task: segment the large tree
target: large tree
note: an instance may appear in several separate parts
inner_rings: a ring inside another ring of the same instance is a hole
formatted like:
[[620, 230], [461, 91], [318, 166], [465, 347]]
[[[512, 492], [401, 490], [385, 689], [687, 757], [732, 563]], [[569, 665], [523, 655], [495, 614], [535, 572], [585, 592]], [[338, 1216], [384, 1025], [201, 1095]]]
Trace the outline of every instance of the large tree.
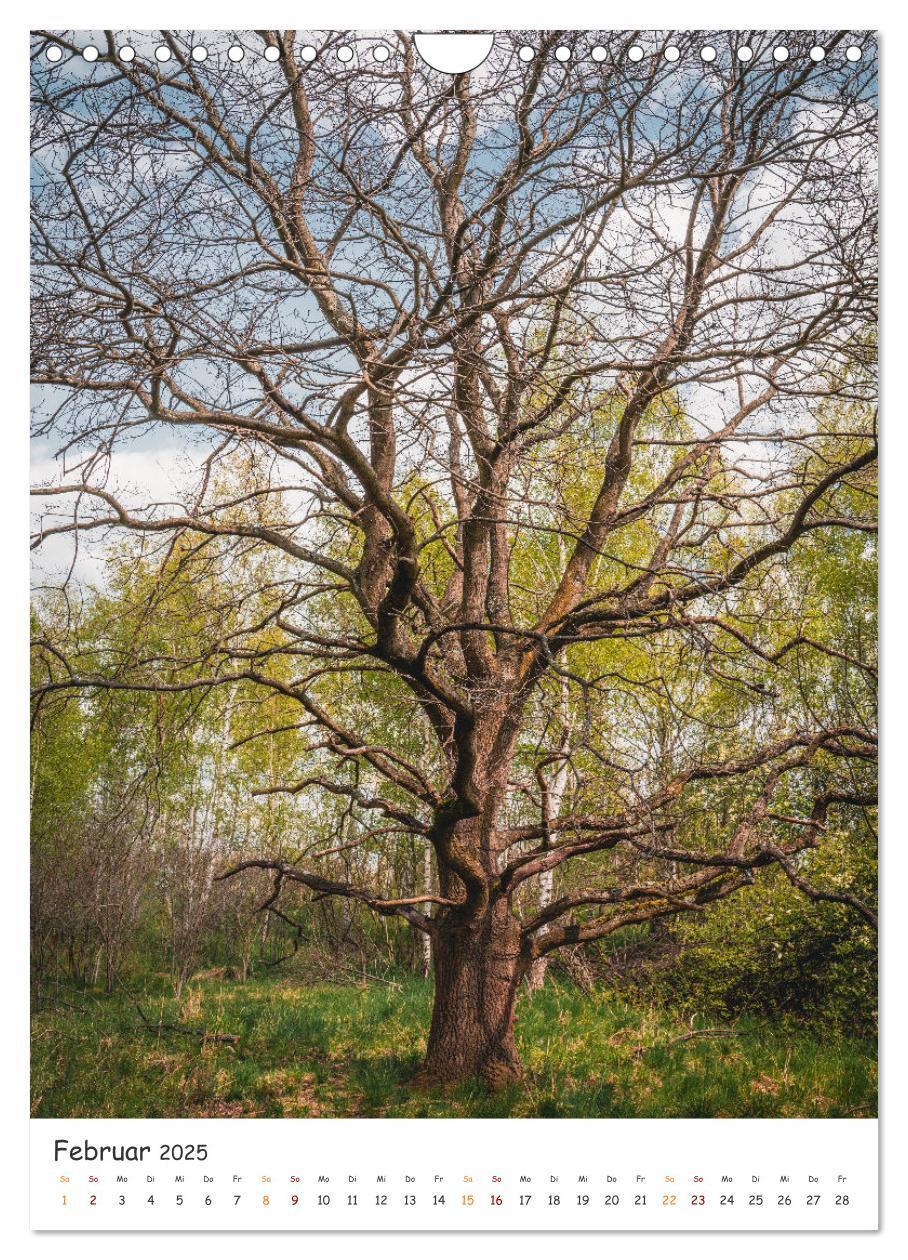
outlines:
[[[874, 114], [872, 46], [850, 33], [501, 33], [480, 69], [450, 77], [426, 66], [409, 36], [265, 31], [216, 36], [200, 61], [188, 32], [105, 33], [93, 65], [73, 32], [34, 37], [34, 353], [37, 434], [58, 452], [62, 473], [44, 485], [37, 543], [65, 533], [134, 531], [162, 542], [162, 566], [233, 556], [242, 582], [198, 621], [195, 650], [142, 653], [86, 675], [66, 665], [64, 644], [43, 643], [48, 672], [38, 691], [99, 686], [172, 691], [242, 685], [275, 695], [306, 737], [299, 778], [277, 788], [342, 799], [364, 853], [392, 829], [431, 846], [437, 882], [410, 894], [340, 877], [330, 848], [315, 862], [265, 854], [247, 864], [273, 871], [272, 911], [288, 883], [403, 918], [430, 938], [436, 992], [423, 1080], [508, 1082], [520, 1073], [513, 1032], [517, 987], [541, 957], [657, 918], [700, 912], [776, 867], [810, 898], [834, 898], [871, 920], [874, 911], [845, 887], [812, 884], [803, 856], [820, 843], [829, 813], [873, 804], [872, 642], [831, 642], [791, 563], [806, 538], [867, 540], [873, 528]], [[178, 445], [196, 471], [179, 503], [129, 497], [116, 459], [140, 443]], [[845, 671], [836, 703], [797, 682]]]

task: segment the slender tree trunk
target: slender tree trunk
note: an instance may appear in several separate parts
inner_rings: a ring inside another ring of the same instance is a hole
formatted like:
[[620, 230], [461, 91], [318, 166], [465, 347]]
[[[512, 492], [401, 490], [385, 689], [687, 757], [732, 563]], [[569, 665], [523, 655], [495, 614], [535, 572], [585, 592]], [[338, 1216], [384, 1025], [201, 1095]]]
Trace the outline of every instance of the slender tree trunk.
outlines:
[[[568, 776], [569, 764], [566, 758], [558, 768], [550, 790], [550, 810], [553, 817], [559, 814]], [[549, 955], [544, 954], [533, 961], [528, 974], [529, 989], [536, 991], [543, 986], [550, 959]], [[548, 870], [539, 876], [539, 909], [545, 909], [552, 902], [554, 890], [554, 870]], [[545, 935], [547, 930], [544, 926], [540, 931], [539, 936]]]
[[[549, 963], [549, 956], [545, 954], [533, 960], [527, 976], [528, 985], [531, 991], [537, 991], [543, 987]], [[551, 903], [553, 895], [554, 871], [543, 872], [539, 882], [539, 910], [545, 909]], [[540, 930], [540, 936], [544, 934], [544, 928]]]
[[501, 901], [489, 907], [478, 920], [464, 920], [457, 911], [440, 920], [433, 944], [435, 995], [426, 1059], [416, 1081], [424, 1085], [451, 1084], [479, 1077], [494, 1089], [500, 1088], [519, 1079], [522, 1070], [514, 1042], [514, 1012], [517, 990], [526, 966], [520, 955], [519, 928], [505, 902]]
[[[558, 818], [567, 784], [569, 769], [570, 717], [569, 708], [568, 679], [562, 675], [561, 682], [560, 705], [561, 731], [560, 750], [564, 758], [559, 764], [549, 790], [548, 807], [549, 818]], [[549, 955], [545, 954], [534, 960], [528, 974], [529, 989], [536, 991], [543, 986], [550, 959]], [[542, 873], [539, 878], [539, 907], [542, 911], [552, 902], [554, 891], [554, 869]], [[547, 929], [543, 927], [539, 936], [545, 935]], [[560, 549], [563, 549], [563, 541], [559, 539]]]
[[[432, 894], [433, 888], [432, 848], [427, 842], [424, 847], [423, 862], [423, 891], [428, 894]], [[427, 978], [430, 974], [432, 963], [432, 945], [429, 934], [422, 933], [421, 938], [422, 964], [423, 976]], [[427, 912], [431, 914], [431, 905], [427, 905]]]

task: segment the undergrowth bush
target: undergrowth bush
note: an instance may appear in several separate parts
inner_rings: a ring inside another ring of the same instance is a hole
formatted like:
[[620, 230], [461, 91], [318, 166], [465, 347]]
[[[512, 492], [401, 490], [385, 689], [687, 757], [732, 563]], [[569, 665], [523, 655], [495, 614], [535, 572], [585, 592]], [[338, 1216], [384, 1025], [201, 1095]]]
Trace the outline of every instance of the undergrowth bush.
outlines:
[[[848, 906], [830, 902], [812, 902], [790, 885], [782, 872], [775, 870], [756, 876], [755, 887], [664, 928], [613, 944], [610, 955], [602, 951], [603, 972], [609, 972], [615, 987], [694, 1012], [730, 1019], [743, 1014], [785, 1015], [827, 1021], [866, 1035], [874, 1033], [877, 1019], [877, 934], [873, 927]], [[844, 884], [871, 903], [875, 894], [872, 854], [855, 854], [853, 847], [847, 855], [848, 877]], [[823, 861], [810, 869], [808, 878], [817, 886], [832, 889], [846, 865], [841, 849], [829, 836]]]

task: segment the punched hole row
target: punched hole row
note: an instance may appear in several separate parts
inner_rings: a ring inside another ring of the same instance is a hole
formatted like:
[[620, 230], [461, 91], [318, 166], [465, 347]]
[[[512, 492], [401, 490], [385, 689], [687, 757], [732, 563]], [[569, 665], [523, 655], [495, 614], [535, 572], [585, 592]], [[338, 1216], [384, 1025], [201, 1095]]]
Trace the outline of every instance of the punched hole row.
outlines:
[[[46, 59], [53, 64], [62, 61], [64, 50], [59, 44], [51, 43], [45, 51]], [[342, 45], [335, 50], [335, 57], [343, 64], [349, 64], [355, 57], [354, 49], [348, 45]], [[385, 45], [379, 44], [371, 49], [373, 60], [382, 63], [389, 61], [392, 51]], [[246, 59], [247, 50], [239, 45], [231, 45], [227, 51], [227, 58], [235, 64]], [[554, 60], [564, 63], [574, 59], [574, 51], [565, 44], [554, 49]], [[633, 63], [640, 63], [646, 56], [646, 51], [639, 45], [634, 44], [627, 49], [626, 58]], [[538, 51], [530, 45], [522, 45], [516, 53], [522, 62], [529, 63], [537, 57]], [[718, 52], [714, 46], [707, 44], [699, 49], [700, 59], [707, 64], [717, 60]], [[123, 45], [117, 49], [117, 58], [128, 65], [137, 55], [133, 46]], [[154, 51], [155, 60], [163, 64], [172, 60], [172, 49], [166, 45], [158, 45]], [[681, 58], [681, 51], [676, 45], [668, 45], [662, 52], [662, 57], [670, 63], [677, 63]], [[786, 45], [778, 45], [772, 51], [772, 59], [779, 63], [787, 62], [792, 54]], [[191, 51], [192, 60], [201, 64], [211, 55], [205, 45], [194, 45]], [[81, 51], [82, 58], [89, 63], [97, 61], [101, 52], [95, 45], [87, 44]], [[743, 63], [751, 61], [755, 54], [749, 45], [741, 45], [735, 51], [736, 59]], [[608, 50], [599, 44], [590, 49], [590, 59], [600, 64], [608, 58]], [[267, 45], [261, 55], [266, 61], [277, 62], [282, 54], [277, 45]], [[820, 45], [814, 45], [807, 53], [814, 63], [825, 61], [828, 51]], [[313, 45], [304, 45], [299, 53], [304, 62], [313, 62], [320, 54]], [[864, 53], [859, 45], [849, 45], [845, 51], [845, 58], [851, 62], [858, 62]]]

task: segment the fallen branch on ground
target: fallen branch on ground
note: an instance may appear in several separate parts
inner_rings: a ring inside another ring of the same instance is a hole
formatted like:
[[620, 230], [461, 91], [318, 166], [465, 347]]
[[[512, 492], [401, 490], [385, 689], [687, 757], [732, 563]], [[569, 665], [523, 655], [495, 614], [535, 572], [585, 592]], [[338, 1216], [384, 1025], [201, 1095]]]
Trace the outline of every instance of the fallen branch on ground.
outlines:
[[237, 1044], [241, 1038], [238, 1034], [218, 1033], [202, 1028], [196, 1028], [186, 1025], [164, 1022], [155, 1023], [149, 1020], [138, 1001], [130, 997], [139, 1015], [146, 1030], [158, 1033], [166, 1031], [184, 1035], [194, 1036], [204, 1041], [213, 1041], [228, 1044]]
[[658, 1043], [648, 1047], [640, 1047], [635, 1053], [641, 1056], [657, 1050], [664, 1050], [698, 1037], [717, 1037], [744, 1036], [748, 1035], [744, 1030], [729, 1028], [710, 1028], [706, 1029], [691, 1030], [666, 1042]]

